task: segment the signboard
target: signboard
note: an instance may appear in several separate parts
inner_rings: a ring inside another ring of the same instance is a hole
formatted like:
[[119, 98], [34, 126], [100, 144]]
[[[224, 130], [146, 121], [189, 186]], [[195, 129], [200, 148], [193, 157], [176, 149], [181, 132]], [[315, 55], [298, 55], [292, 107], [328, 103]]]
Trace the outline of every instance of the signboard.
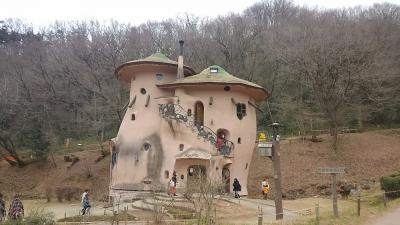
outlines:
[[319, 168], [318, 169], [318, 173], [325, 174], [344, 174], [345, 172], [345, 167], [321, 167]]
[[259, 142], [258, 144], [258, 148], [260, 156], [265, 157], [272, 157], [272, 148], [273, 144], [270, 142]]

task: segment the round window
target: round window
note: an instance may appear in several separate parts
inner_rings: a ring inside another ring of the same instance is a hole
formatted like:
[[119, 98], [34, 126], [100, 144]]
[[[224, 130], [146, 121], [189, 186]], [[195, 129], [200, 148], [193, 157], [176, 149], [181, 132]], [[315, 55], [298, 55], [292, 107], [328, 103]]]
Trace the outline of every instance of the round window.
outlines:
[[146, 142], [146, 143], [143, 144], [143, 149], [146, 151], [150, 150], [151, 146], [150, 144]]
[[146, 89], [145, 88], [141, 88], [140, 90], [141, 94], [144, 94], [142, 95], [146, 94]]
[[163, 79], [163, 74], [158, 73], [157, 75], [156, 73], [156, 79], [159, 81]]

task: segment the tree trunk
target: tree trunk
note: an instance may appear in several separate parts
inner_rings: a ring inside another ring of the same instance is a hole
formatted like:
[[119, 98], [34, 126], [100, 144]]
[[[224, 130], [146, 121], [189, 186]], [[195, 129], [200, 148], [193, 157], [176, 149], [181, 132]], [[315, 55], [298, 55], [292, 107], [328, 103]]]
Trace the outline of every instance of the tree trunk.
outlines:
[[362, 132], [363, 128], [362, 113], [362, 107], [360, 106], [358, 106], [358, 119], [357, 117], [358, 121], [358, 131], [361, 132]]
[[337, 150], [338, 134], [337, 125], [338, 124], [334, 123], [333, 132], [333, 150], [335, 151]]
[[332, 146], [334, 151], [338, 150], [337, 149], [338, 135], [337, 116], [337, 113], [335, 112], [329, 112], [329, 119], [330, 133], [333, 138], [333, 142]]

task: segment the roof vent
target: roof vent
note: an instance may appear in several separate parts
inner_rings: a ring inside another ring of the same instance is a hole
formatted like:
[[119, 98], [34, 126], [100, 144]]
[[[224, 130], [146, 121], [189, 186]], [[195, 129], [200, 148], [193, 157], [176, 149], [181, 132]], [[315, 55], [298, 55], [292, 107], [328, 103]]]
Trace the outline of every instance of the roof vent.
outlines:
[[219, 71], [217, 67], [211, 67], [210, 69], [210, 73], [214, 74], [217, 73], [219, 72], [217, 71]]

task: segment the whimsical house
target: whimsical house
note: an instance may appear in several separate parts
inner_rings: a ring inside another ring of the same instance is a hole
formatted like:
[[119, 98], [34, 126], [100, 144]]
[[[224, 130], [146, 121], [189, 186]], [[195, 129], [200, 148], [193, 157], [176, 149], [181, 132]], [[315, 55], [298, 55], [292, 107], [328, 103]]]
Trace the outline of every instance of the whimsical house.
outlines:
[[130, 98], [126, 113], [120, 127], [117, 137], [112, 140], [111, 148], [112, 154], [111, 167], [110, 196], [119, 192], [151, 190], [166, 187], [175, 170], [178, 180], [178, 191], [195, 180], [198, 174], [203, 174], [226, 183], [226, 192], [231, 192], [233, 179], [237, 178], [242, 186], [242, 194], [247, 196], [247, 179], [249, 168], [256, 139], [256, 102], [264, 100], [268, 95], [267, 91], [262, 87], [245, 80], [240, 79], [230, 74], [218, 66], [210, 66], [197, 75], [192, 68], [183, 65], [183, 57], [179, 57], [179, 63], [171, 60], [162, 54], [156, 53], [146, 58], [125, 63], [118, 67], [115, 73], [118, 78], [130, 84]]

